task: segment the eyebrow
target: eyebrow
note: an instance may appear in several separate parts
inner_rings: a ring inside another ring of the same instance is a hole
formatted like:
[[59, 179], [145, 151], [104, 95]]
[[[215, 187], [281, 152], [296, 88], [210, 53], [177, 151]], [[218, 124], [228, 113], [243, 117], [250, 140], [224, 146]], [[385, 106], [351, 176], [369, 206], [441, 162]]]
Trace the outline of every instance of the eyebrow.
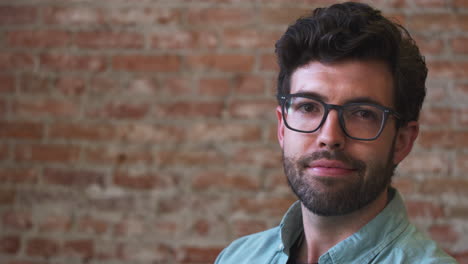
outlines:
[[[368, 103], [377, 105], [382, 106], [386, 106], [371, 97], [363, 96], [362, 97], [358, 97], [350, 99], [346, 101], [345, 101], [343, 105], [347, 104], [356, 103]], [[293, 94], [297, 95], [311, 97], [315, 99], [322, 100], [320, 101], [327, 102], [329, 98], [325, 96], [316, 92], [312, 92], [308, 91], [305, 92], [301, 91], [297, 91], [299, 92]]]

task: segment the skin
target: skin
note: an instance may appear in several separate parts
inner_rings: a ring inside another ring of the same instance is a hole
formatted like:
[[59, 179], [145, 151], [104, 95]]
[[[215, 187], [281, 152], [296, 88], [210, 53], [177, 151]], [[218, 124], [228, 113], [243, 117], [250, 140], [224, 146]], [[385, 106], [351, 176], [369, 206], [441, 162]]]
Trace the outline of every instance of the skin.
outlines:
[[[352, 158], [364, 162], [369, 168], [373, 164], [383, 164], [387, 162], [400, 163], [410, 152], [419, 130], [419, 125], [416, 121], [410, 122], [404, 127], [396, 129], [394, 118], [389, 118], [383, 131], [379, 138], [373, 141], [361, 141], [348, 138], [340, 128], [337, 111], [331, 111], [322, 127], [314, 133], [300, 133], [288, 129], [284, 124], [280, 106], [276, 110], [278, 122], [278, 140], [285, 156], [295, 162], [301, 157], [322, 151], [340, 151]], [[393, 87], [393, 81], [392, 76], [385, 64], [377, 61], [362, 61], [351, 60], [330, 64], [324, 64], [314, 61], [295, 70], [291, 77], [291, 94], [302, 92], [318, 94], [324, 102], [339, 105], [365, 97], [383, 106], [394, 108]], [[318, 262], [319, 257], [335, 245], [357, 231], [375, 217], [386, 205], [388, 201], [387, 187], [376, 199], [362, 208], [344, 215], [332, 216], [322, 216], [314, 214], [302, 204], [302, 210], [305, 238], [298, 254], [298, 261], [309, 263]], [[309, 184], [318, 191], [337, 192], [346, 187], [346, 183], [358, 177], [356, 170], [340, 168], [339, 162], [336, 167], [312, 166], [305, 171], [305, 176]], [[374, 177], [380, 177], [366, 170], [362, 174], [364, 180]], [[334, 184], [322, 184], [321, 179], [331, 179]], [[328, 165], [334, 165], [333, 161], [325, 160]]]

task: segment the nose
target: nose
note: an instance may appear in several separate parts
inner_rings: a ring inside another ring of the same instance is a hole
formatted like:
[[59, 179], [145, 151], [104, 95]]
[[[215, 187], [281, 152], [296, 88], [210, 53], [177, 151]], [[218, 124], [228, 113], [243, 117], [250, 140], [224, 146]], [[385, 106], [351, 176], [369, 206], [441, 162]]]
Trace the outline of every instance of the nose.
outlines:
[[330, 110], [327, 117], [325, 121], [321, 127], [318, 132], [317, 144], [318, 144], [320, 148], [327, 148], [331, 150], [343, 149], [345, 144], [346, 136], [343, 131], [340, 125], [338, 111], [336, 110]]

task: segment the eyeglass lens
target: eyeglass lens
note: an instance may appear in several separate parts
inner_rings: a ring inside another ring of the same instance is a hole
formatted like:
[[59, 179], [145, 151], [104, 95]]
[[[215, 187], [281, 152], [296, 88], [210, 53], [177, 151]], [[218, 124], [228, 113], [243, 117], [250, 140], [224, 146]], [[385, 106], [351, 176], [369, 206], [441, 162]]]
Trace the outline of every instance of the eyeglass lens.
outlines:
[[[342, 107], [340, 122], [343, 122], [342, 127], [349, 136], [361, 139], [370, 139], [376, 137], [380, 131], [384, 121], [384, 111], [377, 107], [365, 104], [350, 104]], [[290, 97], [285, 103], [285, 120], [288, 126], [296, 130], [304, 132], [313, 132], [318, 129], [326, 115], [326, 106], [321, 102], [317, 100], [303, 97]]]

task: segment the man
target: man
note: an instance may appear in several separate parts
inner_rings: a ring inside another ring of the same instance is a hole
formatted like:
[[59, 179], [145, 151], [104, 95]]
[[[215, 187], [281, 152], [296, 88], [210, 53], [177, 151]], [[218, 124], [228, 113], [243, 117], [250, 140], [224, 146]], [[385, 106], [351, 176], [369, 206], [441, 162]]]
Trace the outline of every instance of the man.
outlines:
[[400, 194], [390, 186], [392, 176], [397, 165], [408, 155], [418, 134], [418, 117], [425, 94], [426, 65], [415, 43], [404, 28], [383, 17], [380, 12], [364, 4], [354, 3], [342, 3], [326, 8], [316, 9], [311, 16], [301, 18], [288, 28], [276, 45], [276, 51], [280, 68], [278, 80], [278, 106], [276, 110], [278, 122], [278, 139], [283, 152], [284, 170], [291, 188], [299, 199], [288, 211], [278, 227], [236, 240], [219, 255], [216, 262], [221, 264], [258, 263], [412, 263], [456, 263], [456, 261], [439, 249], [435, 243], [416, 230], [415, 226], [409, 223]]

